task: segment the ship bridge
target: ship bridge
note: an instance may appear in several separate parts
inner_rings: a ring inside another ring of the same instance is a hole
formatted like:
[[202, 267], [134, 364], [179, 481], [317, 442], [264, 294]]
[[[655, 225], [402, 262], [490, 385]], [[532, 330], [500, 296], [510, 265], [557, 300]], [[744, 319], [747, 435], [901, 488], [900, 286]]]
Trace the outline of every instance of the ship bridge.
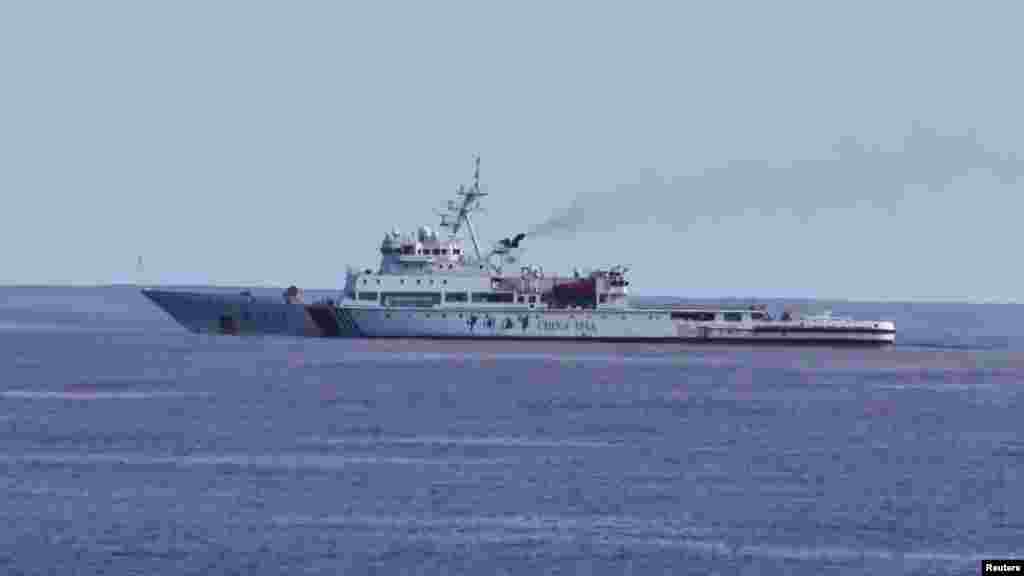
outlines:
[[[413, 235], [404, 236], [396, 229], [384, 236], [380, 249], [381, 257], [379, 274], [406, 274], [410, 275], [423, 274], [466, 273], [469, 262], [460, 238], [439, 238], [436, 232], [424, 225]], [[474, 267], [479, 274], [480, 267]]]

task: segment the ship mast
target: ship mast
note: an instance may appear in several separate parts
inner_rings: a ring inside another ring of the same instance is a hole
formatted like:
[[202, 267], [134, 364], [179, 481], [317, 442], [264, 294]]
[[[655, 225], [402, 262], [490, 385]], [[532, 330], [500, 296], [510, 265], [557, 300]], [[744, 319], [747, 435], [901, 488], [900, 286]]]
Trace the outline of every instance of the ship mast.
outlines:
[[479, 209], [479, 198], [486, 196], [487, 192], [482, 192], [479, 183], [479, 173], [480, 159], [479, 155], [474, 155], [474, 174], [472, 187], [467, 188], [461, 184], [457, 190], [457, 195], [461, 197], [461, 202], [449, 202], [448, 208], [450, 213], [454, 218], [454, 222], [447, 219], [448, 214], [441, 214], [441, 225], [451, 228], [451, 236], [457, 235], [463, 222], [465, 222], [476, 256], [478, 263], [484, 260], [480, 251], [479, 243], [470, 216], [473, 212]]

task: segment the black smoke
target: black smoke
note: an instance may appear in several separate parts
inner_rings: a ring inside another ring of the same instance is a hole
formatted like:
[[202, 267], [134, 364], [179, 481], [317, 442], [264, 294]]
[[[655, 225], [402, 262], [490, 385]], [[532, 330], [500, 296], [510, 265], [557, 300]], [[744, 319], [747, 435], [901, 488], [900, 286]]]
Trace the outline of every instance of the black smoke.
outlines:
[[529, 229], [527, 233], [531, 238], [569, 235], [588, 230], [601, 231], [614, 229], [615, 225], [640, 223], [654, 220], [676, 224], [689, 222], [696, 214], [717, 217], [752, 211], [770, 215], [780, 209], [799, 216], [810, 216], [822, 208], [840, 208], [864, 201], [883, 205], [902, 194], [907, 186], [923, 186], [934, 194], [942, 193], [955, 179], [976, 171], [988, 172], [1005, 184], [1015, 183], [1024, 172], [1024, 163], [1012, 152], [1005, 154], [988, 149], [979, 142], [973, 129], [964, 134], [945, 135], [915, 122], [897, 150], [884, 150], [878, 145], [867, 145], [851, 137], [843, 137], [821, 158], [778, 164], [755, 161], [733, 161], [692, 174], [665, 179], [650, 171], [633, 182], [616, 186], [609, 191], [580, 193], [570, 204]]

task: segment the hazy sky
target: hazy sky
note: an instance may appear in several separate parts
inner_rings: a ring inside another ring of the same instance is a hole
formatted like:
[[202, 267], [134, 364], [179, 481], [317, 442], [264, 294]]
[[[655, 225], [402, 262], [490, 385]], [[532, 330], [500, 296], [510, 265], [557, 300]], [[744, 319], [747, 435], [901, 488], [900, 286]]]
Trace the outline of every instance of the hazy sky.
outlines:
[[476, 223], [489, 242], [569, 214], [572, 231], [524, 241], [526, 258], [551, 270], [627, 264], [637, 293], [689, 296], [788, 296], [901, 299], [1024, 300], [1024, 269], [1019, 263], [1024, 147], [1020, 3], [542, 2], [248, 2], [0, 2], [0, 254], [0, 284], [134, 282], [136, 259], [143, 255], [148, 283], [341, 286], [346, 264], [375, 267], [384, 231], [436, 224], [433, 213], [471, 173], [471, 154], [480, 152], [489, 210]]

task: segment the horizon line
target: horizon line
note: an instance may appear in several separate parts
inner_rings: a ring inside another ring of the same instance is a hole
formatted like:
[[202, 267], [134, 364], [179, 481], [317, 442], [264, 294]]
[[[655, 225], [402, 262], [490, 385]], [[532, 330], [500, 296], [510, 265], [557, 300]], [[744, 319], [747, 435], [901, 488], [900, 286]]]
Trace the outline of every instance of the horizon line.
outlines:
[[[982, 305], [1022, 305], [1024, 301], [992, 299], [979, 300], [943, 298], [908, 298], [886, 299], [846, 297], [776, 296], [713, 296], [654, 294], [630, 294], [631, 298], [671, 298], [685, 300], [700, 300], [723, 301], [735, 300], [750, 301], [768, 300], [773, 301], [805, 301], [886, 304], [959, 304]], [[182, 284], [172, 283], [154, 284], [130, 282], [118, 283], [36, 283], [16, 284], [0, 283], [0, 289], [48, 289], [71, 288], [89, 289], [116, 288], [163, 288], [180, 289], [184, 288], [245, 289], [253, 289], [282, 290], [288, 287], [283, 285], [251, 284], [237, 283], [213, 284]], [[300, 288], [305, 291], [318, 292], [340, 292], [341, 288]]]

